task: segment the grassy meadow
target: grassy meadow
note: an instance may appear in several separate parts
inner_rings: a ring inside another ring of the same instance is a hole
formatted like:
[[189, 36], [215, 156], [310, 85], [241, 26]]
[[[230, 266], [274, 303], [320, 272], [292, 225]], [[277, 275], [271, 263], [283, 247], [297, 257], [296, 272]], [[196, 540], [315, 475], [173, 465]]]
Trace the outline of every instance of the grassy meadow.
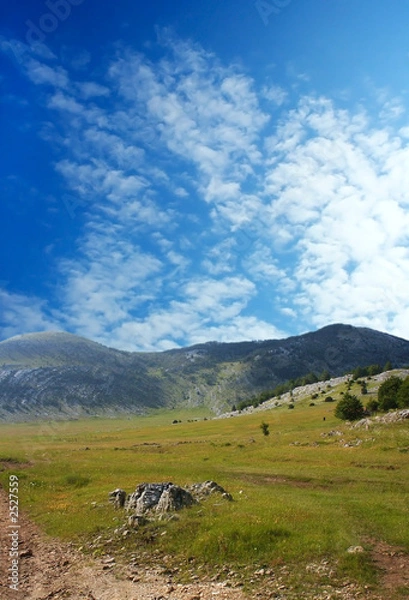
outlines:
[[[334, 405], [320, 398], [311, 406], [311, 397], [296, 401], [293, 411], [286, 406], [227, 419], [212, 419], [203, 410], [158, 412], [146, 417], [123, 419], [93, 419], [56, 423], [4, 424], [0, 426], [0, 482], [6, 490], [10, 473], [19, 475], [20, 507], [49, 534], [81, 544], [99, 535], [112, 539], [114, 529], [124, 521], [124, 515], [108, 504], [108, 493], [118, 486], [131, 493], [139, 483], [169, 481], [182, 485], [213, 479], [233, 495], [233, 502], [213, 498], [199, 506], [179, 512], [179, 519], [168, 523], [161, 522], [129, 537], [119, 545], [125, 553], [139, 549], [171, 555], [181, 562], [194, 561], [211, 569], [227, 564], [237, 568], [244, 565], [272, 566], [286, 564], [303, 565], [326, 558], [338, 565], [339, 574], [366, 585], [376, 585], [377, 575], [366, 554], [352, 555], [346, 552], [349, 547], [361, 545], [365, 548], [376, 540], [409, 549], [409, 422], [372, 426], [368, 429], [355, 429], [333, 417]], [[264, 436], [260, 426], [263, 421], [269, 424], [269, 436]], [[330, 392], [339, 398], [340, 389]]]

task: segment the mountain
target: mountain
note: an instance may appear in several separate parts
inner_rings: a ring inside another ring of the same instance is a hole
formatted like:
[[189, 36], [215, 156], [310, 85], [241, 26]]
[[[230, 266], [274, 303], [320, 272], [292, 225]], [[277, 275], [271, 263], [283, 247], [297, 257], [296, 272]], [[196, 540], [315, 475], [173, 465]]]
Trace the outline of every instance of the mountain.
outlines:
[[335, 377], [356, 367], [377, 364], [383, 365], [389, 360], [394, 367], [408, 366], [409, 362], [409, 341], [370, 329], [337, 324], [302, 335], [279, 340], [254, 341], [234, 343], [211, 342], [184, 348], [155, 353], [123, 352], [65, 332], [46, 332], [17, 336], [0, 343], [0, 419], [16, 421], [37, 418], [55, 418], [127, 413], [143, 413], [149, 408], [205, 405], [217, 412], [224, 410], [233, 404], [285, 381], [303, 376], [310, 372], [321, 373], [328, 370]]
[[158, 407], [164, 404], [165, 393], [161, 381], [148, 373], [148, 366], [142, 354], [119, 351], [68, 333], [60, 332], [46, 332], [18, 336], [0, 343], [0, 418], [21, 420], [21, 418], [70, 416], [125, 412], [143, 412], [148, 407]]

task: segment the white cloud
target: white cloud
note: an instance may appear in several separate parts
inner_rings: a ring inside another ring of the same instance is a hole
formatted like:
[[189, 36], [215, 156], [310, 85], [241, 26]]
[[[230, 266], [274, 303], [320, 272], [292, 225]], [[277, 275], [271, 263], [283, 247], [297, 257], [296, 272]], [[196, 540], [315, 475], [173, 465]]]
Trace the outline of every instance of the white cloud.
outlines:
[[224, 203], [225, 197], [240, 193], [240, 184], [254, 171], [254, 166], [260, 162], [261, 155], [257, 147], [257, 141], [260, 131], [268, 121], [268, 115], [261, 111], [251, 79], [233, 69], [221, 66], [215, 57], [185, 43], [172, 41], [165, 33], [163, 37], [166, 48], [174, 57], [164, 59], [153, 65], [140, 55], [129, 55], [113, 63], [110, 69], [110, 75], [114, 85], [118, 86], [124, 100], [141, 110], [155, 130], [159, 140], [175, 155], [195, 166], [199, 177], [198, 189], [209, 202]]
[[87, 99], [94, 97], [109, 96], [110, 92], [107, 87], [97, 83], [90, 81], [83, 82], [78, 82], [76, 85], [80, 95], [82, 98]]
[[147, 318], [130, 320], [122, 323], [111, 338], [111, 343], [121, 348], [135, 348], [136, 343], [147, 350], [166, 349], [180, 345], [189, 345], [212, 340], [228, 342], [234, 341], [283, 337], [283, 333], [279, 329], [264, 321], [253, 316], [245, 316], [241, 313], [255, 292], [255, 286], [248, 279], [237, 277], [229, 277], [222, 279], [197, 279], [189, 281], [180, 291], [181, 299], [172, 301], [169, 307], [152, 312]]
[[0, 333], [1, 339], [6, 339], [22, 333], [61, 329], [59, 318], [50, 315], [47, 309], [46, 302], [42, 299], [22, 294], [9, 292], [5, 289], [0, 289]]
[[[376, 112], [383, 117], [374, 124], [368, 111], [340, 109], [327, 97], [304, 96], [292, 107], [285, 89], [270, 83], [257, 89], [255, 82], [236, 67], [222, 65], [214, 55], [161, 31], [162, 57], [154, 61], [125, 48], [109, 63], [109, 88], [98, 81], [77, 81], [65, 70], [36, 57], [27, 74], [35, 85], [44, 86], [51, 123], [56, 114], [53, 142], [60, 141], [64, 154], [54, 165], [71, 194], [81, 202], [83, 225], [78, 228], [78, 254], [58, 261], [59, 301], [64, 310], [65, 328], [119, 348], [155, 350], [210, 340], [232, 341], [282, 336], [284, 327], [267, 323], [265, 315], [271, 305], [271, 323], [281, 323], [282, 315], [312, 327], [340, 321], [371, 326], [409, 337], [409, 211], [409, 129], [397, 121], [403, 116], [401, 100], [378, 94]], [[29, 327], [48, 328], [53, 322], [46, 304], [38, 299], [31, 304], [23, 297], [14, 303], [15, 311], [8, 313], [13, 332], [19, 319]], [[290, 72], [297, 81], [308, 81], [290, 64]], [[271, 115], [264, 108], [270, 102]]]
[[141, 251], [135, 244], [122, 238], [115, 225], [109, 228], [105, 225], [98, 230], [90, 232], [84, 240], [83, 251], [83, 259], [68, 260], [61, 263], [60, 268], [66, 279], [62, 301], [66, 323], [68, 327], [94, 339], [107, 340], [107, 330], [111, 334], [131, 313], [155, 299], [161, 288], [161, 279], [162, 263], [155, 257]]
[[67, 72], [61, 67], [51, 67], [35, 59], [30, 59], [26, 64], [27, 73], [32, 82], [37, 85], [49, 85], [54, 87], [63, 89], [67, 88], [69, 84], [69, 80]]
[[[367, 325], [396, 333], [396, 316], [408, 308], [409, 276], [408, 264], [409, 216], [407, 210], [408, 170], [403, 167], [408, 158], [408, 143], [389, 130], [370, 128], [366, 114], [352, 115], [334, 108], [330, 101], [303, 98], [297, 111], [291, 112], [275, 138], [269, 141], [270, 159], [265, 191], [271, 202], [272, 228], [278, 223], [285, 229], [296, 250], [295, 262], [291, 268], [291, 276], [298, 286], [292, 302], [308, 320], [318, 326], [338, 321]], [[288, 144], [288, 136], [292, 139], [291, 131], [297, 131], [297, 143]], [[399, 335], [409, 335], [409, 329], [406, 325]]]
[[276, 85], [270, 85], [268, 86], [264, 86], [262, 90], [262, 96], [269, 101], [279, 106], [285, 103], [289, 93], [280, 86]]

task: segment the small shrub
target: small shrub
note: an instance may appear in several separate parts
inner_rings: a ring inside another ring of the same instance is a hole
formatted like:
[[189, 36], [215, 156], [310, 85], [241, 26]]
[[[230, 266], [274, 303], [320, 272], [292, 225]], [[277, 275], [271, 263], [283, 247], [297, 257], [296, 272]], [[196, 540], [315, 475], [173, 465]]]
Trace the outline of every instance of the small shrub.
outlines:
[[332, 396], [327, 396], [324, 401], [324, 402], [331, 403], [329, 402], [333, 402], [335, 401]]
[[351, 421], [361, 419], [364, 415], [364, 408], [362, 402], [358, 398], [358, 397], [352, 394], [346, 393], [342, 399], [338, 403], [335, 410], [335, 416], [343, 420], [349, 420]]
[[269, 424], [268, 424], [263, 421], [260, 426], [261, 429], [264, 436], [268, 436], [270, 432], [269, 431]]

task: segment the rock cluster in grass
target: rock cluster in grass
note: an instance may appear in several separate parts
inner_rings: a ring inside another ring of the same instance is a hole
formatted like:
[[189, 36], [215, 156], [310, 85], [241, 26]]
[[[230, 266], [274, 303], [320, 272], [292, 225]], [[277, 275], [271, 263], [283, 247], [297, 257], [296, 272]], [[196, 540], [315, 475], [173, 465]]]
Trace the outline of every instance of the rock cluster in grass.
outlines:
[[124, 490], [118, 488], [109, 493], [109, 501], [113, 504], [115, 508], [124, 508], [128, 513], [132, 513], [128, 520], [129, 524], [136, 527], [146, 522], [146, 516], [153, 517], [176, 512], [193, 505], [198, 504], [209, 496], [216, 494], [222, 498], [231, 501], [232, 497], [224, 488], [213, 481], [207, 481], [200, 483], [196, 483], [189, 486], [183, 487], [174, 484], [170, 482], [164, 483], [143, 483], [138, 485], [133, 493], [128, 496]]
[[404, 409], [402, 410], [390, 412], [384, 415], [381, 415], [370, 418], [365, 418], [354, 423], [353, 428], [367, 428], [372, 425], [379, 424], [385, 424], [397, 422], [409, 419], [409, 409]]

